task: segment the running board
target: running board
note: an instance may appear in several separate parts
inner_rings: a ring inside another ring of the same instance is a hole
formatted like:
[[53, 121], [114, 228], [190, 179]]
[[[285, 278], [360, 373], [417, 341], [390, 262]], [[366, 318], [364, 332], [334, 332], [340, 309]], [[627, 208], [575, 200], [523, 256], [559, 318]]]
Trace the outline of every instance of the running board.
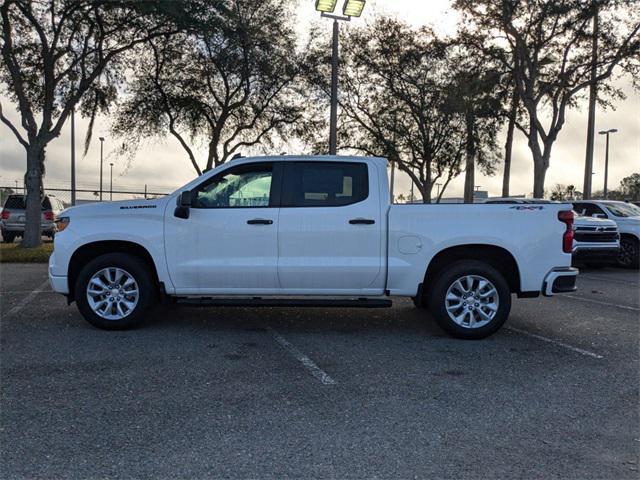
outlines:
[[179, 304], [196, 305], [246, 307], [285, 307], [330, 308], [387, 308], [392, 307], [392, 301], [387, 299], [371, 299], [367, 298], [349, 299], [286, 299], [254, 297], [236, 298], [197, 298], [179, 297], [175, 299]]

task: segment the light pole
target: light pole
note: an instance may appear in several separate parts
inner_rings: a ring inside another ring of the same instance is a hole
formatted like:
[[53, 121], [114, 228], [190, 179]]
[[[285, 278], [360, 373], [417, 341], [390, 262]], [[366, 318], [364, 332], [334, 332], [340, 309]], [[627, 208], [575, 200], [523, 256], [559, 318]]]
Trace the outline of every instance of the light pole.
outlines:
[[75, 164], [75, 105], [71, 111], [71, 205], [74, 206], [76, 205], [76, 187]]
[[343, 7], [343, 16], [333, 15], [338, 0], [316, 0], [315, 9], [321, 12], [321, 16], [333, 19], [332, 54], [331, 96], [330, 124], [329, 151], [329, 155], [336, 155], [337, 151], [337, 129], [338, 83], [339, 43], [339, 31], [338, 20], [350, 21], [352, 17], [360, 17], [360, 16], [367, 0], [345, 0]]
[[101, 203], [103, 199], [103, 146], [105, 138], [103, 137], [99, 137], [100, 143], [101, 141], [100, 154], [100, 169], [99, 190], [99, 199]]
[[586, 200], [591, 198], [594, 142], [595, 117], [597, 90], [597, 63], [598, 47], [599, 21], [598, 0], [594, 0], [593, 3], [594, 12], [593, 17], [592, 40], [591, 63], [589, 95], [588, 123], [584, 178], [583, 197]]
[[608, 196], [608, 174], [609, 152], [609, 136], [611, 133], [615, 133], [619, 130], [615, 129], [611, 129], [604, 131], [599, 131], [599, 135], [606, 135], [606, 144], [605, 159], [604, 182], [604, 187], [603, 194], [605, 201]]
[[114, 200], [113, 199], [112, 197], [113, 191], [113, 163], [110, 163], [110, 201]]

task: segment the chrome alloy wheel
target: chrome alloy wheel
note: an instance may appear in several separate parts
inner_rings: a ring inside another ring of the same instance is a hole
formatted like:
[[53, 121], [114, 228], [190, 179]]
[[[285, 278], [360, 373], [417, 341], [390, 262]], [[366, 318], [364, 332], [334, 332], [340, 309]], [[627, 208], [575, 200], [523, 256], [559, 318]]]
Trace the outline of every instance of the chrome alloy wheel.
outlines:
[[448, 289], [445, 298], [446, 309], [449, 316], [456, 324], [462, 327], [472, 329], [480, 328], [486, 325], [494, 318], [497, 313], [499, 305], [499, 295], [497, 289], [490, 281], [483, 277], [478, 275], [466, 275], [455, 280]]
[[107, 267], [94, 274], [89, 281], [87, 287], [87, 298], [89, 306], [97, 315], [108, 320], [120, 320], [128, 316], [135, 308], [139, 299], [139, 291], [137, 283], [132, 275], [123, 269], [115, 267]]

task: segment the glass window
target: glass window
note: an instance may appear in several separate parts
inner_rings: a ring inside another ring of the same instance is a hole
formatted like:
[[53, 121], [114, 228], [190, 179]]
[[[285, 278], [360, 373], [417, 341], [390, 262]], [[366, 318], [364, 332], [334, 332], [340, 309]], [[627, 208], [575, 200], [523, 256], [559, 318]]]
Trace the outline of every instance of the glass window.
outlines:
[[210, 181], [202, 185], [195, 190], [194, 208], [224, 208], [269, 207], [273, 170], [273, 164], [248, 164], [229, 169], [216, 176]]
[[285, 174], [283, 196], [283, 206], [290, 207], [313, 207], [344, 206], [362, 201], [368, 197], [368, 178], [367, 165], [363, 163], [314, 162], [294, 162], [285, 164]]
[[605, 206], [614, 216], [619, 217], [629, 217], [640, 216], [640, 207], [627, 203], [606, 203]]
[[597, 214], [607, 218], [606, 213], [598, 206], [594, 204], [588, 203], [574, 203], [574, 209], [583, 216], [592, 217]]

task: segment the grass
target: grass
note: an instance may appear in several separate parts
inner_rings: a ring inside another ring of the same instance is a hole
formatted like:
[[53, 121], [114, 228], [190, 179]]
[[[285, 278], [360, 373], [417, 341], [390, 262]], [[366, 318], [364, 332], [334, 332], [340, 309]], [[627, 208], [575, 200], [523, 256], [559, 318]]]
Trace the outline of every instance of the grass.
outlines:
[[53, 250], [53, 243], [44, 243], [38, 247], [34, 248], [24, 248], [19, 245], [21, 244], [17, 242], [15, 243], [0, 243], [0, 263], [47, 263], [50, 256]]

